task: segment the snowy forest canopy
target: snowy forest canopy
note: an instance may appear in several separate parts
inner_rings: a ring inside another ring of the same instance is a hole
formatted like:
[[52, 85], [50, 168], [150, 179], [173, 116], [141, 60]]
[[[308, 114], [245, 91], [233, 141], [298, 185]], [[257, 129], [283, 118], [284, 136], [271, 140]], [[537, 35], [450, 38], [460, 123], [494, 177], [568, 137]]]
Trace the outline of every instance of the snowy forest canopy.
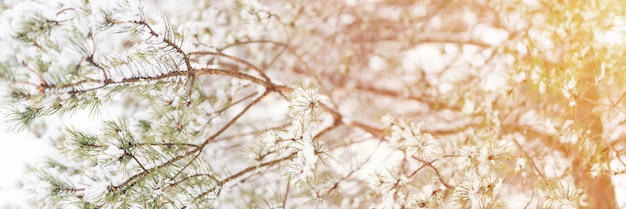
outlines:
[[[624, 2], [617, 0], [567, 1], [538, 0], [534, 1], [429, 1], [425, 0], [211, 1], [123, 0], [111, 1], [47, 1], [3, 2], [0, 20], [0, 80], [10, 103], [10, 131], [29, 130], [53, 145], [57, 153], [32, 166], [32, 170], [24, 179], [24, 188], [30, 192], [35, 208], [564, 208], [626, 208], [626, 202], [617, 198], [626, 188], [618, 184], [626, 173], [624, 128], [626, 100], [623, 52]], [[93, 120], [80, 127], [58, 118], [87, 113]]]

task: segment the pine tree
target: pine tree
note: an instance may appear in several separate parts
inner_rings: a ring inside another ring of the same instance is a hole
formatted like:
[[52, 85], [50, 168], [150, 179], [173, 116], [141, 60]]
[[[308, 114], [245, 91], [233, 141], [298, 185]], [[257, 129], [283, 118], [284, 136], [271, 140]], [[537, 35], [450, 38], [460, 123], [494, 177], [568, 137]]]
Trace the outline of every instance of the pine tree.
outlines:
[[[624, 5], [619, 0], [570, 1], [426, 1], [400, 0], [378, 1], [194, 1], [170, 4], [166, 1], [37, 1], [4, 4], [0, 27], [6, 29], [0, 35], [0, 79], [11, 97], [11, 131], [26, 129], [51, 138], [57, 154], [34, 166], [25, 179], [24, 188], [31, 192], [34, 206], [40, 208], [522, 208], [618, 208], [613, 179], [626, 173], [623, 161], [624, 81], [622, 56], [623, 41], [607, 41], [611, 36], [623, 37]], [[86, 112], [93, 120], [83, 127], [72, 126], [59, 119]]]

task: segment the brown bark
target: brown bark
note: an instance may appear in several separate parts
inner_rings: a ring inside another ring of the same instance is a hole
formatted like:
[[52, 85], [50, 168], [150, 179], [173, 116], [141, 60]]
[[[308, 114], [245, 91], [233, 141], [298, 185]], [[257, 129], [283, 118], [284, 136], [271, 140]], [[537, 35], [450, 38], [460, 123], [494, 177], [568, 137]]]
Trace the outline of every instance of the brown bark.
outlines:
[[591, 167], [590, 158], [600, 159], [602, 163], [609, 164], [609, 155], [607, 143], [602, 137], [603, 129], [602, 122], [599, 116], [593, 111], [598, 101], [598, 89], [594, 82], [597, 75], [597, 68], [599, 64], [592, 61], [586, 69], [580, 69], [582, 74], [577, 83], [577, 91], [579, 94], [576, 100], [576, 105], [568, 115], [569, 119], [573, 119], [575, 125], [583, 130], [583, 132], [589, 131], [588, 138], [597, 147], [599, 151], [591, 152], [574, 152], [575, 155], [572, 167], [576, 184], [581, 187], [587, 196], [588, 208], [599, 209], [617, 209], [617, 205], [614, 186], [611, 178], [611, 174], [606, 172], [602, 172], [594, 178], [591, 174]]

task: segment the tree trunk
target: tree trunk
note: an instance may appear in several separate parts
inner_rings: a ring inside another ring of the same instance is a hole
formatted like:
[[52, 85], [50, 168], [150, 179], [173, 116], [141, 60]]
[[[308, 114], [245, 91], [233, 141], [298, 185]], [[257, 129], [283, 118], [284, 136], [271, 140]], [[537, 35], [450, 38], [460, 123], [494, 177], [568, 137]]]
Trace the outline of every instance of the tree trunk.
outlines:
[[[569, 117], [574, 120], [574, 124], [584, 132], [588, 133], [589, 140], [597, 147], [599, 151], [591, 152], [574, 152], [573, 169], [575, 183], [582, 188], [587, 196], [588, 208], [597, 209], [617, 209], [617, 205], [614, 186], [611, 178], [611, 174], [607, 172], [602, 172], [594, 178], [591, 174], [591, 167], [590, 158], [601, 159], [601, 163], [609, 165], [609, 149], [606, 141], [602, 138], [603, 128], [601, 118], [593, 111], [598, 101], [598, 89], [595, 84], [595, 80], [600, 64], [596, 62], [592, 62], [584, 69], [580, 69], [582, 74], [577, 85], [578, 97]], [[577, 150], [586, 148], [579, 146]]]

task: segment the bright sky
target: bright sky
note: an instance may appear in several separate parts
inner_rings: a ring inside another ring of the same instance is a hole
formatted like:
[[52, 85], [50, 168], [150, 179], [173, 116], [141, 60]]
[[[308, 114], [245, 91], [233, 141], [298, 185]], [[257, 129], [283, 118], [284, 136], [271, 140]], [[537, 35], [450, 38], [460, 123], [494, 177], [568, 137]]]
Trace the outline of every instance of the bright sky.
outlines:
[[[42, 159], [45, 152], [50, 150], [47, 140], [41, 139], [37, 139], [35, 135], [26, 131], [15, 133], [9, 132], [5, 129], [8, 125], [4, 123], [7, 119], [6, 110], [2, 110], [0, 116], [0, 122], [2, 129], [0, 129], [0, 160], [1, 171], [0, 169], [0, 208], [27, 208], [25, 197], [26, 193], [20, 190], [21, 177], [25, 174], [27, 163], [34, 163]], [[8, 107], [3, 101], [0, 105], [2, 107]]]
[[0, 164], [2, 167], [2, 171], [0, 171], [0, 208], [14, 208], [18, 206], [22, 206], [19, 208], [26, 208], [25, 201], [25, 193], [19, 189], [20, 187], [20, 180], [26, 170], [26, 166], [25, 163], [33, 163], [40, 159], [42, 159], [43, 153], [48, 147], [43, 139], [36, 139], [34, 135], [26, 132], [22, 132], [17, 134], [12, 134], [2, 131], [0, 134], [0, 139], [2, 146], [0, 146]]

